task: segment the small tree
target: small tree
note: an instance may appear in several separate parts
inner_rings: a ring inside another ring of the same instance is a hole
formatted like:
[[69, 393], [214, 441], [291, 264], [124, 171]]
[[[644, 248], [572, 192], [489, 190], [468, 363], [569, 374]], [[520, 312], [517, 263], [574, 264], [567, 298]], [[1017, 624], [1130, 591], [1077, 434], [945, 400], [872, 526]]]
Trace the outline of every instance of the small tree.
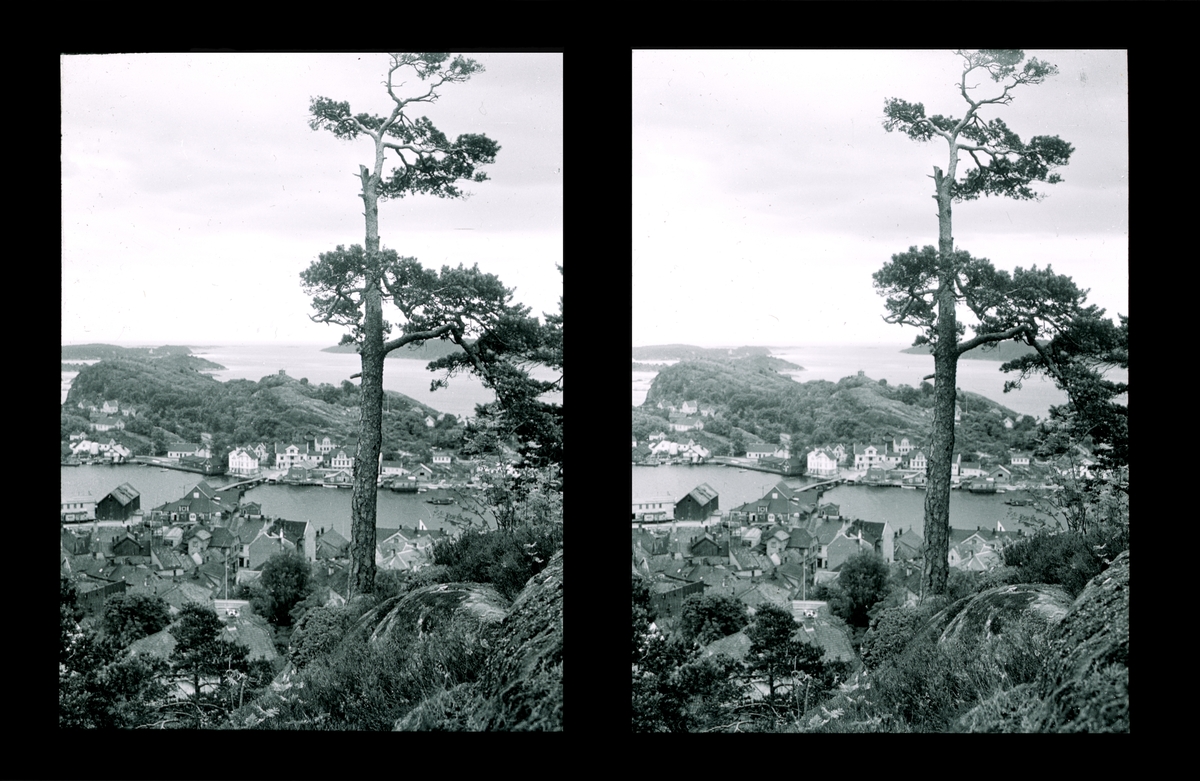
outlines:
[[777, 606], [768, 604], [759, 608], [750, 627], [745, 630], [752, 643], [746, 658], [746, 666], [749, 671], [767, 677], [770, 699], [774, 699], [778, 680], [785, 677], [794, 679], [797, 672], [816, 677], [821, 676], [823, 669], [821, 662], [822, 652], [813, 645], [794, 638], [798, 627], [790, 612]]
[[307, 596], [311, 590], [309, 565], [301, 556], [291, 553], [281, 553], [270, 557], [264, 565], [260, 575], [252, 588], [251, 603], [256, 611], [276, 626], [292, 626], [291, 612], [293, 607]]
[[[191, 700], [196, 713], [189, 721], [195, 726], [202, 727], [214, 723], [226, 709], [221, 704], [220, 688], [225, 684], [227, 674], [231, 671], [247, 674], [250, 670], [247, 647], [223, 639], [225, 634], [224, 625], [212, 609], [198, 603], [186, 603], [181, 609], [177, 622], [169, 630], [176, 640], [176, 646], [170, 658], [171, 665], [179, 679], [191, 683], [193, 690]], [[218, 690], [205, 693], [204, 686], [214, 687]]]
[[890, 575], [887, 565], [873, 552], [864, 551], [848, 559], [842, 566], [841, 573], [831, 588], [833, 595], [830, 600], [830, 609], [853, 626], [866, 627], [869, 622], [869, 610], [889, 595], [890, 589], [889, 581]]
[[162, 598], [142, 594], [124, 594], [111, 597], [106, 601], [101, 621], [104, 632], [120, 647], [126, 647], [134, 641], [162, 630], [170, 623], [169, 606]]
[[743, 628], [748, 620], [747, 609], [744, 603], [724, 595], [703, 595], [697, 594], [689, 597], [682, 605], [680, 629], [686, 642], [704, 645], [736, 632]]

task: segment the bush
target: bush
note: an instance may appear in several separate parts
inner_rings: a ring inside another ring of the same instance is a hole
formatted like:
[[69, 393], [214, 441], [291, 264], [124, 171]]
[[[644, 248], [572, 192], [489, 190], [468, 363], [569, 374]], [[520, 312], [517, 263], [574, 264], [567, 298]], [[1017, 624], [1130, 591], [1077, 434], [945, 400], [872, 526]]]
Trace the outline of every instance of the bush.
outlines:
[[1043, 583], [1062, 586], [1072, 597], [1076, 597], [1091, 579], [1105, 568], [1102, 560], [1092, 552], [1082, 535], [1072, 532], [1052, 533], [1040, 532], [1028, 539], [1019, 541], [1006, 548], [1003, 553], [1006, 565], [1018, 567], [1022, 582]]
[[350, 615], [343, 607], [318, 607], [309, 611], [297, 624], [291, 638], [291, 651], [290, 658], [297, 668], [301, 668], [311, 661], [327, 654], [334, 650], [344, 637], [352, 622]]
[[915, 637], [918, 631], [929, 619], [928, 611], [919, 608], [895, 607], [883, 611], [870, 621], [870, 627], [865, 636], [861, 648], [861, 657], [864, 664], [868, 669], [876, 669], [885, 663], [899, 656]]
[[434, 547], [433, 558], [434, 565], [443, 565], [446, 580], [464, 582], [491, 583], [502, 595], [511, 600], [521, 591], [529, 578], [541, 571], [552, 556], [562, 545], [562, 525], [519, 526], [511, 530], [485, 532], [470, 529], [456, 539], [439, 543]]

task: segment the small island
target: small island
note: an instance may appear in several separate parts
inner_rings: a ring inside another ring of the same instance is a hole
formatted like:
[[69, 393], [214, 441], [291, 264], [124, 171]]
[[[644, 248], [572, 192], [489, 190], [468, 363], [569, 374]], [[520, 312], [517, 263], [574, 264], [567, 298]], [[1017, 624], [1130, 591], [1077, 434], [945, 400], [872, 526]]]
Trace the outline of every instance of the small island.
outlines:
[[666, 367], [645, 368], [649, 361], [660, 360], [684, 361], [695, 360], [705, 360], [721, 362], [744, 362], [756, 369], [764, 368], [774, 370], [803, 371], [805, 367], [772, 356], [768, 347], [754, 346], [745, 346], [734, 348], [706, 348], [689, 345], [675, 344], [633, 347], [633, 355], [634, 371], [661, 371]]
[[[436, 340], [430, 340], [422, 344], [412, 343], [389, 353], [386, 357], [390, 359], [403, 359], [432, 361], [455, 353], [461, 350], [457, 345], [450, 341]], [[358, 349], [355, 344], [339, 344], [339, 345], [323, 348], [321, 352], [336, 353], [357, 353]]]
[[[1033, 347], [1012, 340], [982, 345], [959, 356], [964, 359], [985, 360], [1007, 362], [1036, 352]], [[928, 345], [915, 346], [900, 351], [907, 354], [932, 354], [932, 348]]]
[[184, 346], [136, 347], [130, 348], [104, 344], [87, 344], [85, 345], [65, 345], [61, 346], [62, 371], [81, 371], [87, 364], [65, 363], [69, 361], [129, 359], [160, 361], [171, 361], [175, 366], [199, 370], [226, 370], [224, 366], [192, 354], [190, 347]]

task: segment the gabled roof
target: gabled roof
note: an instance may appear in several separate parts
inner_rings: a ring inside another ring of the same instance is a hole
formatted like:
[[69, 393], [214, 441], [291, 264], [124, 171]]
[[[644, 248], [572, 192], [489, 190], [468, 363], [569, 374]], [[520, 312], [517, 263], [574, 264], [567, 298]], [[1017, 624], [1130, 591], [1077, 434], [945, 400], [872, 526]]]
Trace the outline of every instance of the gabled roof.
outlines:
[[791, 531], [790, 539], [787, 548], [794, 548], [805, 549], [812, 547], [814, 538], [809, 532], [803, 529], [798, 528]]
[[707, 504], [718, 497], [718, 492], [706, 483], [702, 483], [694, 488], [688, 495], [692, 497], [698, 504], [702, 506]]
[[114, 489], [109, 495], [115, 499], [118, 503], [124, 506], [129, 504], [140, 496], [139, 492], [126, 482]]

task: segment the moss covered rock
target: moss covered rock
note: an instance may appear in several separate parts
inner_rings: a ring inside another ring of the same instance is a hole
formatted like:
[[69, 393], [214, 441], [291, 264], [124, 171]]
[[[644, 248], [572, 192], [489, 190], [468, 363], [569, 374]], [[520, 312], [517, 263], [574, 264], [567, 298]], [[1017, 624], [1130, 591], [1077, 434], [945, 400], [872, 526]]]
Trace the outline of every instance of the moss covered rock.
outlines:
[[504, 622], [486, 674], [487, 700], [479, 715], [482, 728], [490, 730], [562, 730], [563, 601], [563, 559], [559, 550], [541, 572], [531, 578], [514, 601]]
[[1058, 627], [1052, 639], [1053, 658], [1047, 669], [1041, 688], [1041, 705], [1033, 716], [1032, 723], [1036, 731], [1057, 732], [1129, 732], [1128, 693], [1128, 654], [1129, 554], [1126, 550], [1114, 560], [1109, 568], [1091, 580], [1076, 600], [1074, 606]]
[[448, 628], [452, 623], [465, 624], [478, 631], [482, 640], [489, 628], [499, 624], [508, 613], [508, 602], [490, 585], [471, 583], [444, 583], [419, 588], [407, 594], [388, 600], [359, 620], [373, 626], [368, 642], [375, 647], [384, 647], [390, 641], [404, 642], [411, 639], [418, 639]]
[[559, 550], [541, 572], [531, 578], [498, 624], [486, 638], [489, 651], [488, 662], [480, 680], [445, 691], [427, 699], [396, 723], [395, 730], [512, 731], [562, 731], [562, 639], [563, 623], [562, 600], [562, 554]]

